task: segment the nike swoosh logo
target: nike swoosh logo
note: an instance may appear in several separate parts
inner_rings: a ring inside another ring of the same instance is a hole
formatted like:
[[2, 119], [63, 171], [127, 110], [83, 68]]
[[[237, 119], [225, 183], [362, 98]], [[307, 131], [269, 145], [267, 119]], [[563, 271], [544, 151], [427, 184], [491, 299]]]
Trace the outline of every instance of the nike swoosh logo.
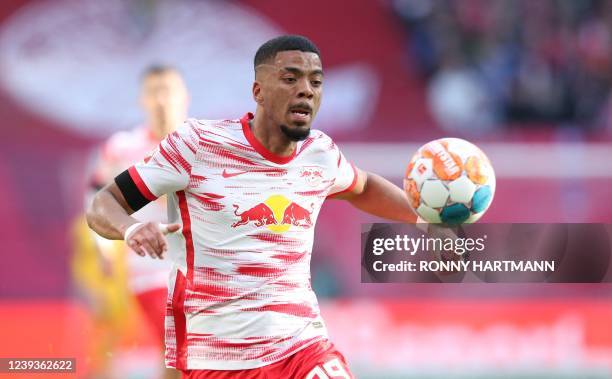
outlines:
[[229, 178], [243, 174], [250, 172], [251, 171], [239, 171], [231, 173], [228, 172], [224, 169], [222, 173], [222, 177], [225, 178]]
[[278, 173], [283, 174], [283, 170], [281, 170], [273, 168], [268, 168], [270, 169], [256, 169], [243, 171], [229, 172], [225, 169], [223, 170], [222, 175], [223, 178], [229, 178], [240, 175], [248, 173]]

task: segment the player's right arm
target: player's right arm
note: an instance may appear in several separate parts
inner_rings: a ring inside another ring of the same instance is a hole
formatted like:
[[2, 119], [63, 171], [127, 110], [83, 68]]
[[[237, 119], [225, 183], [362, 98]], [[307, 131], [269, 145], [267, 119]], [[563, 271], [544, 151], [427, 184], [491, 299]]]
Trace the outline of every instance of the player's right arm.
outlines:
[[130, 216], [134, 211], [129, 206], [123, 195], [116, 184], [114, 182], [106, 186], [96, 193], [86, 215], [89, 227], [101, 236], [108, 239], [115, 240], [119, 240], [123, 239], [126, 229], [132, 225], [138, 222], [138, 220]]
[[[122, 240], [126, 235], [126, 231], [136, 224], [136, 228], [125, 241], [131, 249], [141, 256], [149, 255], [153, 258], [162, 258], [164, 253], [169, 248], [164, 235], [156, 222], [141, 223], [130, 215], [135, 212], [129, 206], [117, 184], [113, 182], [100, 190], [95, 196], [87, 212], [87, 223], [89, 227], [104, 238], [115, 240]], [[172, 224], [165, 227], [167, 232], [172, 233], [180, 229], [180, 224]]]
[[195, 127], [188, 122], [164, 139], [150, 158], [145, 162], [139, 162], [117, 176], [112, 183], [106, 186], [95, 195], [92, 203], [87, 212], [87, 222], [92, 229], [105, 238], [114, 239], [124, 239], [130, 248], [141, 255], [149, 255], [154, 258], [161, 257], [167, 248], [167, 244], [164, 234], [177, 231], [182, 225], [172, 224], [167, 226], [156, 223], [141, 223], [130, 215], [161, 195], [183, 190], [188, 186], [191, 170], [191, 166], [194, 161], [199, 139]]
[[[103, 237], [108, 239], [117, 240], [122, 240], [130, 227], [136, 226], [136, 229], [127, 236], [126, 241], [131, 249], [141, 256], [149, 255], [153, 258], [162, 258], [165, 251], [167, 251], [167, 243], [164, 236], [157, 223], [150, 222], [146, 223], [141, 223], [136, 219], [130, 216], [134, 211], [129, 206], [117, 184], [113, 182], [102, 189], [95, 195], [92, 203], [87, 212], [87, 220], [89, 227]], [[166, 225], [167, 232], [174, 232], [181, 228], [179, 224]]]

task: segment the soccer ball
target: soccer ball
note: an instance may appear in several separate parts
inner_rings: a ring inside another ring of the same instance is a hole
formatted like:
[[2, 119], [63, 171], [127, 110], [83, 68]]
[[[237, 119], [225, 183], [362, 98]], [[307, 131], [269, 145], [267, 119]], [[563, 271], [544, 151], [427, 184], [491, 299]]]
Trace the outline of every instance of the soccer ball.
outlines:
[[421, 147], [410, 161], [404, 179], [404, 189], [409, 197], [410, 205], [417, 214], [427, 222], [452, 226], [467, 223], [472, 223], [478, 220], [488, 208], [493, 198], [496, 184], [494, 171], [488, 158], [480, 149], [471, 143], [457, 138], [443, 138], [428, 143]]

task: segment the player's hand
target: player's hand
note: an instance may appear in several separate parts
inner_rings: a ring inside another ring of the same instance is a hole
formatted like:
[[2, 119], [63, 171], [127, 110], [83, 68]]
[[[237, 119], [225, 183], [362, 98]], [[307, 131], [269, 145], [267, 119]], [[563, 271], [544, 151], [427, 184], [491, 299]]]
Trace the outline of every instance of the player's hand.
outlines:
[[[429, 237], [440, 239], [444, 241], [450, 239], [454, 241], [459, 238], [457, 234], [452, 229], [434, 224], [429, 224], [427, 233]], [[434, 255], [437, 260], [451, 261], [457, 261], [461, 260], [462, 256], [453, 251], [434, 251]]]
[[164, 254], [167, 250], [168, 246], [165, 234], [176, 232], [181, 228], [180, 224], [165, 224], [154, 222], [149, 222], [145, 223], [136, 223], [127, 228], [124, 238], [128, 246], [138, 254], [143, 257], [147, 255], [154, 259], [158, 258], [163, 260]]
[[444, 239], [449, 238], [453, 240], [457, 239], [458, 237], [456, 233], [450, 228], [442, 226], [435, 224], [428, 224], [428, 229], [427, 234], [431, 237], [439, 238]]

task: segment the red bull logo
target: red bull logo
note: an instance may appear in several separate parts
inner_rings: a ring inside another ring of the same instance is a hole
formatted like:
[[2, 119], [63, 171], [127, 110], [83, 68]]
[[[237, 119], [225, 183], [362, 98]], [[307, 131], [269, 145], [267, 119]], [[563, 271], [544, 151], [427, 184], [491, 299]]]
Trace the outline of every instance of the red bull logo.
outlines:
[[270, 230], [277, 233], [282, 233], [287, 231], [292, 226], [307, 228], [313, 226], [311, 215], [314, 209], [314, 203], [311, 205], [309, 210], [294, 202], [282, 195], [272, 195], [264, 202], [256, 205], [242, 212], [239, 212], [239, 206], [234, 203], [234, 214], [240, 219], [231, 225], [234, 228], [253, 222], [256, 227], [266, 226]]
[[319, 185], [323, 179], [323, 168], [318, 166], [303, 166], [300, 170], [300, 178], [304, 179], [308, 185], [314, 187]]
[[238, 226], [245, 225], [252, 221], [255, 223], [255, 226], [260, 227], [264, 225], [277, 224], [277, 222], [271, 209], [265, 204], [261, 203], [239, 214], [237, 213], [239, 206], [234, 204], [234, 212], [236, 216], [240, 217], [240, 220], [232, 224], [234, 228]]
[[294, 202], [292, 202], [287, 207], [284, 212], [282, 224], [290, 224], [296, 226], [308, 227], [312, 226], [312, 222], [310, 216], [314, 207], [314, 204], [311, 204], [311, 210], [309, 211], [301, 206]]

